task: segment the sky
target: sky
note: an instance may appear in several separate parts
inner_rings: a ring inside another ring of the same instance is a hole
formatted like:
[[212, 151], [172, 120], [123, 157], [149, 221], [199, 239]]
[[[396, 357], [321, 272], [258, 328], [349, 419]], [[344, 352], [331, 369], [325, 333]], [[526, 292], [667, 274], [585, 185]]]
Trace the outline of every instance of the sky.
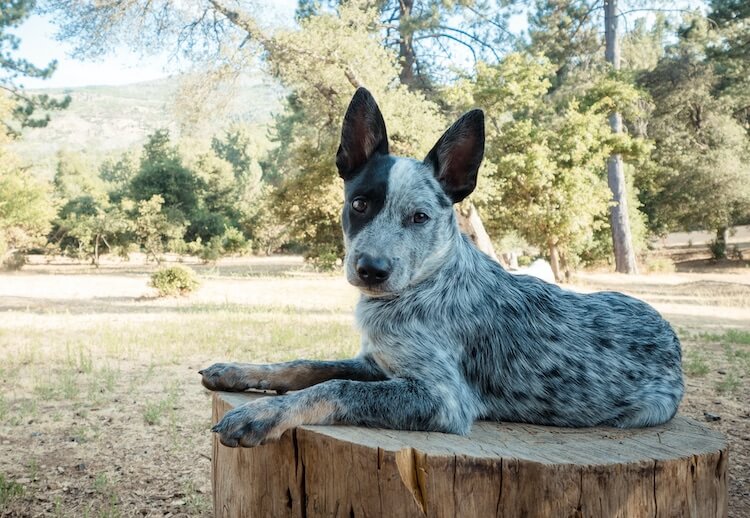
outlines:
[[[22, 25], [12, 32], [22, 40], [17, 55], [23, 57], [38, 66], [43, 67], [53, 60], [58, 60], [57, 69], [51, 78], [45, 80], [24, 78], [19, 81], [25, 88], [59, 88], [95, 85], [120, 85], [163, 78], [180, 72], [179, 65], [170, 60], [167, 53], [146, 56], [142, 56], [125, 48], [120, 48], [113, 52], [94, 60], [82, 61], [71, 57], [72, 45], [55, 40], [56, 27], [50, 22], [50, 18], [42, 15], [32, 15]], [[286, 11], [291, 21], [297, 0], [263, 0], [273, 3], [274, 11]]]

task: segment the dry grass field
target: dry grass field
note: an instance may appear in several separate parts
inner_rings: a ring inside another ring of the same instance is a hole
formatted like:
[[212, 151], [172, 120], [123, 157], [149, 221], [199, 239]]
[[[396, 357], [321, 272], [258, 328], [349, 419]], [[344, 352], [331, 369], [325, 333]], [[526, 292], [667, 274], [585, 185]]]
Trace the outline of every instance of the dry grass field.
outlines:
[[[37, 262], [16, 273], [0, 274], [0, 516], [210, 516], [210, 395], [200, 385], [197, 370], [219, 360], [280, 361], [299, 357], [336, 358], [352, 355], [359, 345], [351, 314], [357, 295], [341, 276], [311, 272], [297, 257], [224, 261], [214, 266], [195, 265], [203, 285], [190, 297], [157, 299], [147, 282], [153, 267], [134, 263], [110, 263], [97, 270], [85, 265]], [[570, 288], [584, 291], [606, 289], [622, 290], [654, 304], [673, 324], [683, 341], [687, 393], [680, 412], [721, 430], [730, 442], [730, 517], [750, 517], [750, 268], [716, 272], [654, 274], [629, 278], [608, 274], [580, 274]]]

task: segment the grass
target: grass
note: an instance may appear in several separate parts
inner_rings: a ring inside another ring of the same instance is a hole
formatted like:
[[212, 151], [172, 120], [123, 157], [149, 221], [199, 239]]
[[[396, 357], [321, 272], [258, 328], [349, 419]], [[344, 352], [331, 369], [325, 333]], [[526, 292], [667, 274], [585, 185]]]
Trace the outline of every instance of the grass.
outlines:
[[710, 370], [710, 366], [705, 352], [695, 349], [689, 349], [686, 353], [683, 359], [683, 367], [684, 371], [688, 376], [697, 377], [704, 377]]
[[[359, 348], [359, 337], [352, 320], [354, 297], [331, 276], [306, 274], [301, 279], [269, 276], [206, 280], [204, 284], [219, 283], [238, 285], [242, 291], [267, 290], [251, 301], [173, 299], [156, 301], [145, 299], [123, 303], [113, 296], [89, 301], [77, 299], [65, 304], [32, 306], [0, 315], [0, 349], [5, 355], [0, 374], [6, 388], [0, 395], [0, 436], [24, 440], [0, 452], [0, 490], [0, 497], [28, 514], [71, 516], [129, 516], [139, 509], [190, 516], [211, 515], [209, 472], [210, 437], [210, 398], [199, 382], [197, 370], [216, 361], [278, 362], [299, 358], [341, 358], [353, 356]], [[686, 376], [708, 388], [712, 398], [741, 399], [750, 371], [750, 332], [743, 330], [704, 331], [692, 327], [679, 333], [685, 345], [684, 364]], [[70, 487], [43, 500], [45, 490], [12, 482], [22, 477]], [[82, 463], [87, 467], [79, 473], [75, 468]], [[319, 295], [321, 302], [308, 302]], [[148, 279], [142, 274], [144, 288]]]
[[146, 403], [145, 407], [143, 411], [143, 416], [146, 423], [150, 425], [155, 425], [160, 423], [165, 416], [174, 416], [173, 411], [177, 403], [178, 394], [177, 393], [177, 387], [174, 383], [170, 388], [164, 390], [167, 392], [165, 397], [159, 400]]
[[699, 333], [695, 336], [702, 341], [750, 346], [750, 331], [734, 329], [729, 329], [720, 333]]
[[0, 393], [0, 421], [4, 421], [6, 418], [8, 414], [9, 410], [9, 404], [7, 400], [6, 399], [5, 395]]
[[7, 479], [4, 475], [0, 474], [0, 509], [3, 508], [16, 498], [24, 494], [24, 486], [16, 482]]
[[729, 370], [720, 381], [715, 384], [716, 391], [720, 394], [735, 394], [742, 385], [742, 381], [734, 370]]

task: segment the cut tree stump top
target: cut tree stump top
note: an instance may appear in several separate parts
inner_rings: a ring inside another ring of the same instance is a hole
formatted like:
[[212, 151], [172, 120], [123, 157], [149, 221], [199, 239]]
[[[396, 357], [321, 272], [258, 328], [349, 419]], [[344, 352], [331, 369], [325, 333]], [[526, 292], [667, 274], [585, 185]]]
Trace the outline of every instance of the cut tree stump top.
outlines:
[[[412, 432], [344, 426], [305, 426], [286, 432], [279, 441], [250, 449], [223, 447], [214, 436], [212, 476], [215, 516], [343, 516], [400, 516], [483, 517], [487, 516], [568, 517], [666, 517], [689, 516], [704, 518], [727, 516], [726, 443], [721, 434], [689, 418], [679, 416], [664, 425], [641, 429], [589, 428], [581, 429], [561, 428], [514, 423], [476, 422], [468, 437], [432, 432]], [[265, 394], [215, 392], [213, 403], [213, 422], [217, 422], [226, 411]]]
[[[474, 423], [470, 435], [466, 436], [432, 432], [417, 432], [344, 426], [304, 426], [300, 428], [341, 441], [389, 451], [398, 451], [408, 448], [416, 449], [427, 455], [455, 455], [490, 459], [513, 458], [546, 464], [606, 465], [639, 462], [645, 460], [669, 460], [716, 452], [726, 447], [726, 442], [721, 434], [689, 418], [677, 416], [666, 424], [654, 427], [635, 429], [620, 429], [607, 427], [587, 428], [563, 428], [515, 423], [504, 423], [481, 421]], [[262, 393], [217, 393], [230, 409], [267, 394]]]

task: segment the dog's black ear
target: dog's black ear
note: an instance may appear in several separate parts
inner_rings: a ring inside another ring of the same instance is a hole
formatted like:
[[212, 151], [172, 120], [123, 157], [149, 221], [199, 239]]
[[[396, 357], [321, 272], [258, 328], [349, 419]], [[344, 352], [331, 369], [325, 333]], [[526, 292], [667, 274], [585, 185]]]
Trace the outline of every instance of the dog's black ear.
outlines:
[[442, 186], [444, 191], [454, 203], [458, 203], [469, 195], [476, 186], [478, 170], [483, 157], [485, 136], [484, 131], [484, 115], [482, 110], [476, 109], [463, 115], [444, 133], [424, 160], [426, 164], [433, 167], [435, 176]]
[[366, 163], [375, 153], [388, 154], [388, 142], [386, 129], [383, 117], [375, 100], [367, 89], [360, 87], [356, 91], [350, 103], [344, 118], [342, 130], [341, 142], [337, 152], [336, 163], [340, 176], [345, 180], [350, 179], [356, 171]]

